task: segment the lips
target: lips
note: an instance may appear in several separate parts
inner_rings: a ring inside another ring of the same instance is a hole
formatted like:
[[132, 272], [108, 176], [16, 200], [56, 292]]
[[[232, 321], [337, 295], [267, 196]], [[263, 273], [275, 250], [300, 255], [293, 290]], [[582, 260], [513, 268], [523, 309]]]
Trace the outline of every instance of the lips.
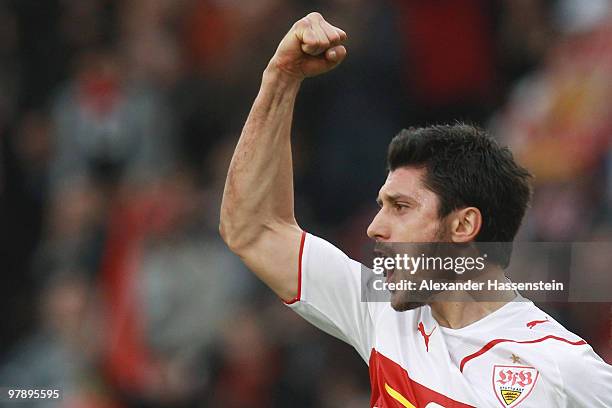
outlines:
[[[374, 249], [374, 253], [376, 257], [383, 258], [393, 257], [394, 253], [390, 245], [378, 242], [377, 242]], [[391, 282], [395, 271], [395, 269], [391, 270], [385, 269], [382, 275], [386, 277], [386, 282]]]
[[379, 257], [390, 257], [394, 256], [394, 252], [393, 249], [390, 244], [380, 243], [382, 242], [377, 242], [373, 251], [376, 256]]

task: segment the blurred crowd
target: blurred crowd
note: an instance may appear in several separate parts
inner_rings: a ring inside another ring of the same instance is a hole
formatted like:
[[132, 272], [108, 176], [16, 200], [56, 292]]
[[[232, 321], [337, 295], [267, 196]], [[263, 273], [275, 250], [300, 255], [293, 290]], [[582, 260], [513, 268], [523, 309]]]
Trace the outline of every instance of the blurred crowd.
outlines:
[[[349, 347], [304, 323], [249, 274], [240, 261], [225, 248], [217, 233], [220, 200], [230, 156], [259, 85], [261, 74], [280, 39], [293, 22], [314, 9], [349, 33], [349, 56], [341, 68], [304, 84], [298, 101], [294, 129], [294, 144], [297, 218], [304, 229], [327, 238], [355, 257], [367, 240], [365, 229], [377, 209], [374, 198], [385, 176], [385, 149], [392, 136], [404, 127], [462, 120], [490, 128], [536, 176], [536, 192], [519, 239], [547, 241], [612, 241], [612, 3], [608, 0], [314, 0], [46, 0], [4, 0], [0, 5], [0, 153], [1, 252], [0, 387], [60, 389], [65, 396], [60, 406], [77, 407], [367, 407], [370, 392], [366, 366]], [[612, 303], [556, 303], [542, 307], [587, 340], [603, 358], [612, 363]], [[22, 406], [56, 406], [32, 401]]]

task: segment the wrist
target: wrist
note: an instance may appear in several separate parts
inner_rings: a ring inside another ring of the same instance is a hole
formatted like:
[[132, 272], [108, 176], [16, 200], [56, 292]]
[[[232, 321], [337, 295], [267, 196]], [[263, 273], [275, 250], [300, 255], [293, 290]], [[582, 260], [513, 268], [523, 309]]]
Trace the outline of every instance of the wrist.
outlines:
[[263, 76], [263, 84], [272, 84], [276, 86], [280, 85], [293, 88], [300, 86], [304, 78], [287, 72], [277, 66], [271, 61], [268, 65], [264, 71]]

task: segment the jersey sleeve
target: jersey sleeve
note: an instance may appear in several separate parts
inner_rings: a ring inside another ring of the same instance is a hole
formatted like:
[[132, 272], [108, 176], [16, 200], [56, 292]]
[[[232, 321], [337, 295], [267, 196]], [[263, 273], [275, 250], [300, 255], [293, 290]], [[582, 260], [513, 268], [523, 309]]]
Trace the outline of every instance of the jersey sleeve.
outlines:
[[612, 366], [608, 364], [599, 357], [590, 346], [586, 345], [581, 347], [574, 347], [565, 355], [559, 356], [560, 360], [559, 366], [567, 401], [566, 407], [578, 407], [601, 408], [612, 407]]
[[298, 295], [295, 300], [285, 303], [306, 320], [318, 328], [352, 345], [367, 363], [373, 343], [374, 325], [370, 303], [361, 301], [361, 264], [351, 259], [335, 246], [324, 240], [308, 233], [304, 233], [300, 250]]

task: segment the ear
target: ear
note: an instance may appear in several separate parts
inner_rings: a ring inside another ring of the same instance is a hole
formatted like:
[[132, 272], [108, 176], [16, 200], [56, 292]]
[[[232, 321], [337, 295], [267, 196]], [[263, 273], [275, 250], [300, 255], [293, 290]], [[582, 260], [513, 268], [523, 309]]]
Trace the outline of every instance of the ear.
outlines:
[[451, 229], [451, 238], [452, 242], [463, 243], [474, 241], [480, 230], [482, 225], [482, 216], [479, 209], [475, 207], [468, 207], [456, 210], [451, 215], [450, 223]]

